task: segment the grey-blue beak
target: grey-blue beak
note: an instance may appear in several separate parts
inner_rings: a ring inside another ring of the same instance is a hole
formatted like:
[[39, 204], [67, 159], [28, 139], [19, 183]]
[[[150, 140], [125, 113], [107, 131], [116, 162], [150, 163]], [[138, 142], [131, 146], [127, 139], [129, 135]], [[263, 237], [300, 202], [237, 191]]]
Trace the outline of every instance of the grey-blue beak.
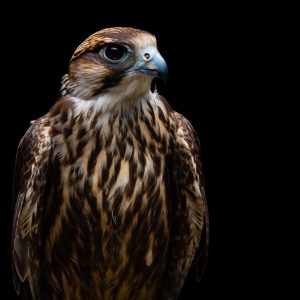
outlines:
[[149, 75], [149, 76], [158, 77], [160, 78], [166, 83], [168, 72], [168, 68], [166, 63], [164, 59], [155, 47], [150, 46], [145, 48], [141, 51], [139, 58], [137, 62], [133, 68], [133, 70]]

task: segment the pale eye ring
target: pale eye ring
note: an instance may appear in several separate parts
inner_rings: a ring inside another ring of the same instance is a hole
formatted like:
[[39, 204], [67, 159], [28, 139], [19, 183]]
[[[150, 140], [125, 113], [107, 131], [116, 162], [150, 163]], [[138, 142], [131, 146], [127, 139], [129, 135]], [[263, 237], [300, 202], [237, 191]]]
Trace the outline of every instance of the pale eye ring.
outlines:
[[127, 48], [122, 45], [116, 44], [111, 44], [104, 46], [100, 51], [100, 53], [104, 58], [110, 62], [117, 63], [123, 60], [127, 57], [128, 53]]

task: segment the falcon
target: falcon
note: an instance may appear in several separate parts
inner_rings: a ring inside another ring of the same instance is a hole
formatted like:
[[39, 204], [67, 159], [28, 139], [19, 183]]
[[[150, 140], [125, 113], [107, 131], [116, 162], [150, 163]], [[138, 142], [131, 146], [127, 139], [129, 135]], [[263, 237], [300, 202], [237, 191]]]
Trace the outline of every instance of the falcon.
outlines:
[[189, 121], [171, 108], [164, 98], [151, 90], [151, 82], [156, 77], [164, 79], [167, 75], [167, 64], [158, 51], [155, 37], [147, 32], [132, 28], [116, 27], [104, 29], [93, 34], [78, 47], [70, 60], [68, 74], [63, 76], [60, 96], [48, 113], [33, 122], [19, 144], [16, 157], [13, 190], [14, 208], [12, 242], [12, 263], [14, 284], [17, 292], [29, 299], [101, 299], [105, 300], [166, 299], [177, 299], [195, 257], [199, 258], [196, 262], [201, 273], [205, 265], [208, 242], [208, 213], [203, 183], [199, 141]]

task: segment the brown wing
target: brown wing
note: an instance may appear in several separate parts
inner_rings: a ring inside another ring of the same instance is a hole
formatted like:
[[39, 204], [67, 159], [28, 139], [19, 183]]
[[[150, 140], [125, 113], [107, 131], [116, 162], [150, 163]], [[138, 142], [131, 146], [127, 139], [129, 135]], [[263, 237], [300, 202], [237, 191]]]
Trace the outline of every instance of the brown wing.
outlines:
[[174, 118], [176, 126], [174, 149], [174, 154], [167, 163], [169, 187], [170, 218], [171, 230], [168, 261], [166, 267], [165, 275], [163, 281], [163, 294], [162, 299], [176, 299], [183, 285], [197, 251], [199, 252], [198, 265], [199, 276], [203, 272], [206, 262], [208, 246], [208, 212], [204, 189], [200, 155], [200, 144], [193, 128], [189, 122], [180, 114], [174, 112]]
[[49, 125], [48, 116], [46, 115], [33, 123], [24, 136], [18, 146], [15, 165], [13, 195], [14, 208], [12, 240], [12, 267], [14, 283], [18, 295], [21, 289], [26, 293], [31, 292], [33, 299], [38, 299], [38, 276], [37, 276], [39, 265], [38, 255], [39, 249], [39, 225], [41, 212], [45, 189], [47, 182], [47, 174], [49, 158], [51, 153], [51, 140], [49, 134]]

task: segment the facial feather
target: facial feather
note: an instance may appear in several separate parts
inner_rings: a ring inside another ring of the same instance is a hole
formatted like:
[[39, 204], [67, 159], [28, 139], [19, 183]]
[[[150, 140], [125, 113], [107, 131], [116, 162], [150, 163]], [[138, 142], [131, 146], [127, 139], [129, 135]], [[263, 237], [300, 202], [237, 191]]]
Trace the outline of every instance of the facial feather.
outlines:
[[[151, 78], [140, 73], [130, 72], [130, 68], [137, 62], [142, 49], [149, 47], [156, 47], [156, 40], [154, 36], [146, 32], [140, 30], [129, 28], [108, 28], [95, 33], [85, 40], [76, 50], [70, 62], [68, 80], [69, 90], [71, 95], [85, 100], [89, 100], [98, 98], [106, 93], [111, 93], [111, 98], [116, 98], [116, 95], [120, 95], [120, 90], [127, 101], [130, 98], [137, 98], [142, 94], [146, 93], [150, 88]], [[105, 46], [110, 44], [115, 44], [122, 45], [128, 49], [128, 57], [122, 62], [116, 64], [107, 62], [98, 52]]]

